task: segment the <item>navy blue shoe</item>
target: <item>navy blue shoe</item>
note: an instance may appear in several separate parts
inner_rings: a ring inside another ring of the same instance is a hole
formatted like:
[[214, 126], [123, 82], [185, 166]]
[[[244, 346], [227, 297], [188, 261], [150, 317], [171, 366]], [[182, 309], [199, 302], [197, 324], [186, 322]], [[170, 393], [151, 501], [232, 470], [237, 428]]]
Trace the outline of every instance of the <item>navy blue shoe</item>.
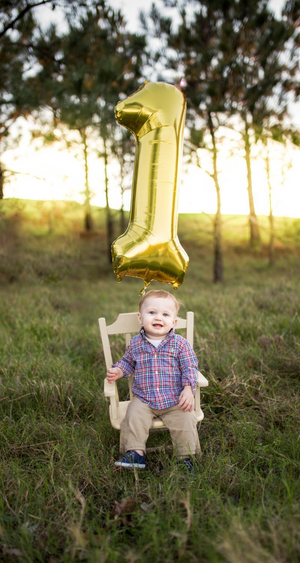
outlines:
[[187, 458], [183, 458], [177, 461], [177, 465], [191, 473], [195, 474], [198, 473], [197, 467], [194, 461], [193, 457], [185, 457]]
[[129, 450], [117, 461], [113, 464], [118, 467], [131, 468], [135, 468], [144, 469], [146, 466], [145, 460], [145, 456], [143, 455], [138, 454], [137, 452], [133, 450]]

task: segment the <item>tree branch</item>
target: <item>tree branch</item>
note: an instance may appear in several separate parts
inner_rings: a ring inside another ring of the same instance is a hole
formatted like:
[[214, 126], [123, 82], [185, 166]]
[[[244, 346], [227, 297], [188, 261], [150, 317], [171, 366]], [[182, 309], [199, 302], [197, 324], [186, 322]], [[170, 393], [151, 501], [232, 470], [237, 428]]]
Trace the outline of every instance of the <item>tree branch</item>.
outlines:
[[20, 11], [18, 15], [4, 27], [0, 33], [0, 38], [4, 36], [8, 30], [13, 28], [16, 22], [23, 18], [26, 13], [35, 7], [49, 3], [53, 1], [54, 0], [41, 0], [41, 1], [30, 4]]
[[[185, 141], [185, 144], [189, 146], [190, 150], [194, 151], [194, 152], [196, 156], [196, 161], [197, 167], [198, 167], [202, 170], [212, 179], [214, 179], [214, 177], [213, 173], [209, 172], [206, 168], [201, 165], [197, 150], [202, 147], [196, 147], [191, 143], [189, 141]], [[205, 150], [211, 151], [212, 150], [205, 147]]]

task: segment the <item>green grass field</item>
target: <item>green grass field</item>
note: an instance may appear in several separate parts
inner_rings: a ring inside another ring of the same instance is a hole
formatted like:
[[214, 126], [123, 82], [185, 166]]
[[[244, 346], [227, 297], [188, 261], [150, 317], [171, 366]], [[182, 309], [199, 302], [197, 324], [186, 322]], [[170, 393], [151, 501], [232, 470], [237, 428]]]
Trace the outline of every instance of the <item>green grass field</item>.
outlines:
[[[103, 211], [94, 209], [96, 233], [88, 237], [82, 233], [82, 209], [76, 204], [33, 202], [5, 200], [0, 203], [0, 434], [0, 562], [18, 562], [161, 563], [165, 562], [298, 563], [300, 559], [300, 424], [299, 401], [300, 351], [299, 285], [300, 271], [300, 219], [276, 219], [276, 264], [271, 268], [268, 263], [268, 224], [266, 218], [259, 218], [263, 240], [261, 246], [251, 250], [248, 245], [247, 217], [224, 216], [224, 285], [212, 285], [212, 217], [187, 215], [179, 219], [179, 239], [191, 258], [184, 285], [175, 293], [183, 304], [182, 311], [195, 311], [195, 346], [200, 368], [209, 381], [209, 387], [201, 392], [205, 418], [199, 430], [203, 453], [196, 476], [186, 475], [175, 465], [171, 450], [150, 452], [146, 471], [135, 473], [115, 469], [113, 462], [118, 454], [118, 433], [111, 428], [103, 392], [104, 365], [97, 325], [97, 318], [104, 315], [111, 323], [119, 313], [137, 309], [142, 281], [126, 277], [119, 285], [107, 260]], [[171, 444], [167, 432], [150, 436], [149, 446]], [[120, 341], [114, 345], [115, 360], [121, 353]]]

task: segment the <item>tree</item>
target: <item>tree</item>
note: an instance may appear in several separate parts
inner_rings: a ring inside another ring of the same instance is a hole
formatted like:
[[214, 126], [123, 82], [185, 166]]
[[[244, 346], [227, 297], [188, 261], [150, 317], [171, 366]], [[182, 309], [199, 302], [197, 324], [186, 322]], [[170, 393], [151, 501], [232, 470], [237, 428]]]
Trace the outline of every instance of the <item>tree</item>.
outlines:
[[[23, 89], [25, 72], [30, 68], [31, 60], [23, 45], [30, 41], [34, 31], [35, 23], [30, 13], [15, 25], [15, 35], [17, 39], [13, 40], [9, 35], [3, 36], [0, 42], [0, 71], [1, 75], [0, 88], [0, 141], [1, 153], [2, 155], [7, 147], [9, 134], [13, 125], [20, 116], [26, 117], [28, 113], [24, 88]], [[0, 170], [1, 182], [0, 199], [4, 198], [5, 173], [3, 164], [1, 162], [1, 154], [0, 156]]]
[[81, 10], [85, 10], [90, 4], [91, 0], [31, 0], [33, 1], [25, 0], [6, 0], [1, 3], [0, 11], [2, 18], [2, 28], [0, 31], [0, 39], [5, 35], [10, 33], [13, 30], [17, 30], [21, 21], [27, 18], [30, 13], [31, 16], [35, 8], [47, 5], [51, 6], [51, 9], [62, 8], [68, 13], [73, 16]]
[[[170, 18], [163, 18], [156, 9], [152, 9], [152, 19], [160, 35], [165, 34], [165, 42], [171, 51], [167, 55], [168, 66], [176, 69], [178, 74], [184, 75], [187, 85], [186, 93], [194, 114], [203, 119], [211, 137], [215, 184], [217, 195], [220, 194], [218, 183], [218, 155], [216, 139], [219, 124], [228, 124], [229, 116], [239, 117], [242, 126], [240, 130], [243, 140], [248, 187], [250, 242], [254, 243], [260, 239], [253, 194], [251, 160], [251, 145], [254, 139], [257, 116], [267, 119], [272, 115], [280, 120], [284, 107], [280, 93], [283, 82], [291, 88], [287, 75], [291, 76], [294, 71], [293, 67], [288, 67], [282, 55], [292, 34], [290, 24], [285, 20], [277, 20], [268, 7], [267, 0], [237, 0], [233, 2], [226, 0], [185, 0], [176, 3], [165, 0], [165, 5], [176, 6], [180, 21], [177, 29], [173, 32]], [[215, 245], [215, 263], [218, 256], [218, 228], [220, 213], [220, 207], [216, 214]], [[296, 18], [295, 0], [290, 11], [295, 22]], [[277, 102], [273, 101], [277, 93]]]
[[115, 126], [114, 108], [121, 95], [136, 89], [142, 68], [142, 56], [145, 43], [145, 38], [126, 32], [124, 19], [120, 11], [114, 11], [103, 1], [97, 2], [74, 22], [68, 20], [68, 31], [59, 38], [50, 27], [41, 39], [39, 45], [40, 50], [45, 50], [48, 55], [39, 61], [41, 68], [31, 82], [44, 106], [51, 108], [56, 124], [61, 123], [80, 133], [85, 161], [86, 178], [85, 193], [85, 226], [91, 228], [90, 203], [91, 198], [88, 181], [88, 130], [98, 131], [102, 145], [98, 152], [104, 160], [108, 245], [109, 257], [113, 233], [112, 219], [109, 205], [107, 165], [110, 158]]
[[[272, 168], [272, 164], [271, 151], [280, 146], [282, 148], [289, 149], [294, 146], [299, 147], [300, 145], [300, 134], [293, 127], [289, 127], [273, 120], [271, 115], [269, 122], [265, 119], [261, 125], [255, 124], [255, 130], [256, 142], [260, 142], [263, 149], [262, 153], [265, 163], [266, 176], [268, 189], [269, 207], [269, 243], [268, 247], [269, 261], [269, 265], [273, 266], [275, 262], [275, 226], [273, 202]], [[282, 168], [282, 188], [284, 185], [284, 181], [286, 172], [291, 166], [291, 160], [287, 164], [283, 159]]]
[[0, 31], [0, 38], [7, 34], [12, 30], [18, 29], [21, 21], [25, 19], [29, 13], [35, 8], [46, 4], [50, 4], [55, 5], [55, 1], [51, 0], [40, 0], [29, 2], [22, 0], [7, 0], [1, 4], [2, 28]]
[[118, 160], [119, 164], [120, 189], [121, 197], [120, 220], [120, 232], [122, 233], [126, 230], [125, 218], [124, 201], [125, 191], [132, 187], [128, 183], [128, 178], [132, 176], [132, 172], [135, 152], [135, 143], [132, 134], [127, 129], [121, 128], [116, 133], [112, 145], [112, 151]]
[[293, 26], [294, 32], [293, 36], [295, 47], [299, 49], [299, 38], [300, 16], [300, 0], [287, 0], [282, 11], [284, 17], [288, 19], [290, 24]]
[[292, 30], [292, 35], [288, 45], [288, 52], [290, 68], [294, 69], [294, 73], [290, 71], [288, 76], [285, 81], [285, 90], [293, 95], [293, 101], [299, 102], [300, 93], [299, 70], [300, 42], [300, 0], [287, 0], [282, 12], [283, 17]]
[[227, 15], [228, 22], [225, 29], [225, 34], [229, 57], [228, 62], [228, 91], [231, 101], [231, 111], [238, 114], [243, 124], [242, 136], [244, 141], [245, 156], [248, 185], [250, 241], [252, 245], [260, 239], [253, 194], [251, 160], [251, 146], [256, 126], [262, 126], [264, 121], [269, 122], [272, 116], [274, 124], [282, 119], [286, 109], [286, 105], [281, 94], [282, 88], [287, 72], [291, 73], [292, 69], [288, 67], [282, 55], [291, 36], [291, 27], [285, 20], [278, 20], [270, 9], [266, 0], [241, 0], [231, 3]]
[[[171, 18], [162, 16], [156, 8], [152, 8], [151, 16], [157, 36], [164, 37], [166, 46], [163, 52], [165, 59], [164, 63], [166, 68], [173, 68], [177, 74], [183, 76], [186, 84], [185, 92], [188, 103], [188, 112], [187, 117], [192, 133], [192, 144], [197, 147], [197, 137], [202, 143], [203, 135], [200, 130], [196, 131], [195, 125], [199, 120], [208, 132], [210, 137], [210, 150], [212, 158], [212, 171], [211, 176], [214, 182], [217, 198], [217, 209], [214, 222], [214, 256], [213, 277], [214, 283], [223, 281], [222, 223], [221, 206], [221, 193], [218, 170], [218, 146], [217, 133], [220, 126], [226, 122], [227, 116], [227, 81], [226, 70], [228, 66], [226, 47], [223, 40], [222, 27], [225, 21], [225, 15], [220, 7], [222, 3], [217, 0], [190, 1], [180, 3], [177, 15], [180, 19], [178, 27], [173, 30]], [[188, 6], [192, 6], [194, 11], [187, 10]], [[169, 6], [170, 2], [165, 0], [165, 4]]]
[[87, 3], [81, 0], [8, 0], [1, 2], [0, 11], [2, 26], [0, 30], [0, 72], [1, 78], [0, 85], [0, 176], [1, 180], [0, 199], [4, 197], [5, 181], [5, 172], [1, 157], [10, 144], [12, 127], [19, 118], [26, 118], [40, 102], [34, 96], [30, 83], [27, 79], [28, 75], [32, 73], [38, 60], [43, 57], [44, 51], [40, 51], [38, 45], [38, 26], [35, 16], [35, 8], [48, 4], [53, 8], [60, 7], [74, 14], [79, 4], [83, 7]]

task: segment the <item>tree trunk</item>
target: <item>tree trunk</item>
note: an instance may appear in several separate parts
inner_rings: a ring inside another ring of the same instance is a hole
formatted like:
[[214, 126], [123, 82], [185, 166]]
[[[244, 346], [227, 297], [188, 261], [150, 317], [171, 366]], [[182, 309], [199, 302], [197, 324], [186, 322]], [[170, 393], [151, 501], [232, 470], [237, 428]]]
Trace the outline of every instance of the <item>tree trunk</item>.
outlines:
[[4, 197], [4, 171], [1, 161], [0, 163], [0, 199], [1, 201]]
[[85, 197], [84, 206], [85, 214], [84, 225], [86, 231], [94, 231], [94, 224], [91, 212], [91, 207], [90, 202], [91, 196], [89, 182], [88, 156], [87, 146], [87, 142], [86, 129], [82, 129], [80, 132], [83, 144], [84, 161], [85, 171]]
[[[121, 233], [124, 233], [126, 229], [126, 227], [125, 214], [123, 200], [122, 203], [120, 211], [120, 225]], [[125, 192], [122, 192], [122, 196], [123, 198], [123, 193]]]
[[269, 247], [269, 262], [270, 266], [273, 266], [275, 262], [275, 257], [274, 240], [275, 236], [274, 223], [273, 209], [272, 192], [272, 187], [270, 177], [270, 160], [269, 151], [267, 147], [266, 164], [266, 168], [268, 188], [269, 200], [269, 226], [270, 230]]
[[245, 156], [247, 171], [248, 192], [249, 208], [250, 244], [253, 245], [260, 242], [260, 237], [257, 219], [254, 202], [253, 193], [252, 179], [251, 162], [251, 150], [249, 132], [249, 125], [246, 116], [245, 118]]
[[126, 228], [125, 220], [124, 203], [124, 188], [123, 184], [124, 180], [124, 176], [123, 172], [124, 166], [124, 156], [122, 160], [123, 160], [122, 165], [120, 171], [120, 177], [121, 183], [120, 187], [121, 195], [121, 199], [120, 218], [120, 230], [123, 234]]
[[210, 113], [208, 113], [208, 123], [212, 141], [213, 151], [213, 178], [216, 190], [217, 200], [217, 209], [215, 217], [214, 226], [214, 256], [213, 275], [213, 279], [214, 283], [223, 282], [223, 263], [222, 240], [222, 226], [221, 203], [221, 195], [219, 182], [218, 178], [217, 157], [218, 156], [215, 136], [215, 132], [212, 117]]
[[111, 248], [114, 238], [114, 229], [113, 220], [109, 203], [109, 185], [107, 168], [108, 164], [108, 159], [107, 150], [106, 139], [103, 135], [104, 149], [104, 160], [105, 182], [105, 186], [106, 208], [106, 217], [107, 239], [107, 256], [110, 263], [112, 262]]

